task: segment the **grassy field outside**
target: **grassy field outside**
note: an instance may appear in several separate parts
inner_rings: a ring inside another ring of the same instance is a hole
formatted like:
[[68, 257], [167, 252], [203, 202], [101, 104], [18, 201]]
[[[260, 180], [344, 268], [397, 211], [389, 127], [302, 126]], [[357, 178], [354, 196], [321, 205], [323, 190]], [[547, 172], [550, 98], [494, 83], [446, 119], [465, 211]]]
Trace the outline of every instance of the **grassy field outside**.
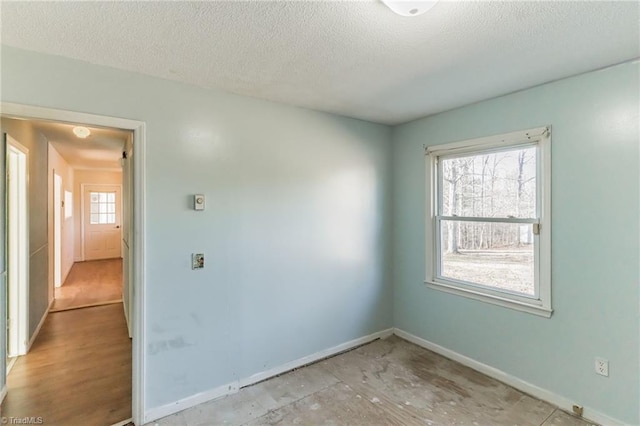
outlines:
[[532, 247], [481, 250], [461, 250], [457, 253], [447, 253], [443, 256], [442, 275], [449, 278], [487, 285], [528, 295], [533, 296], [535, 292], [534, 285], [534, 256]]

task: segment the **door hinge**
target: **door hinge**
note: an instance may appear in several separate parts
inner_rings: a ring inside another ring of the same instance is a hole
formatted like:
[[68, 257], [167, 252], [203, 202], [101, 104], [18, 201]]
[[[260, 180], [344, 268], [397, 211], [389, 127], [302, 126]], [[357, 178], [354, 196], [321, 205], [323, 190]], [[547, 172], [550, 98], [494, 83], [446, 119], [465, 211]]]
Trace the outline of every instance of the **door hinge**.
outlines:
[[540, 230], [541, 226], [539, 223], [534, 223], [533, 226], [533, 233], [534, 235], [538, 235], [540, 234]]

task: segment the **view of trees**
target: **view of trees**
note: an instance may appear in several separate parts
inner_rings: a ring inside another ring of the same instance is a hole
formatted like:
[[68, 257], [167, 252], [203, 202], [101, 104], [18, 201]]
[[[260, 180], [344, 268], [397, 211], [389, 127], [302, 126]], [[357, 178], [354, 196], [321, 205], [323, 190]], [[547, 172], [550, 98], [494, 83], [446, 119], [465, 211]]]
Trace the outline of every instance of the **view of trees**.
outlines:
[[[536, 209], [536, 149], [531, 147], [526, 148], [471, 156], [443, 159], [441, 167], [442, 176], [441, 181], [442, 200], [441, 215], [449, 216], [503, 218], [534, 218]], [[443, 251], [456, 254], [461, 250], [481, 250], [501, 248], [516, 248], [533, 243], [532, 225], [528, 224], [496, 223], [486, 222], [465, 222], [449, 220], [443, 221], [442, 232]]]
[[441, 221], [441, 274], [445, 277], [534, 296], [534, 270], [533, 229], [531, 224], [502, 222], [464, 221], [451, 219], [455, 217], [495, 218], [527, 218], [532, 219], [536, 217], [536, 148], [528, 147], [484, 154], [440, 159], [441, 165], [440, 196], [441, 203], [439, 215], [451, 217]]

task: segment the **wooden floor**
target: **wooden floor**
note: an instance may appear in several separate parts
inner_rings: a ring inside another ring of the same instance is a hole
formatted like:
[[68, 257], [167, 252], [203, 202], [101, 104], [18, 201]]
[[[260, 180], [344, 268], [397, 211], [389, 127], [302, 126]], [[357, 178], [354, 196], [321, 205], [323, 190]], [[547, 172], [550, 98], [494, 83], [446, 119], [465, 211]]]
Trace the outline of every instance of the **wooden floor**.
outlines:
[[122, 259], [118, 258], [74, 263], [70, 272], [63, 285], [55, 290], [54, 304], [52, 305], [51, 312], [82, 307], [118, 302], [122, 301]]
[[0, 409], [0, 415], [4, 418], [42, 417], [44, 425], [103, 425], [108, 426], [131, 417], [131, 341], [128, 336], [122, 303], [54, 313], [49, 314], [29, 354], [18, 359], [8, 377], [8, 393]]
[[155, 422], [161, 426], [180, 425], [360, 425], [364, 426], [387, 425], [460, 425], [493, 426], [499, 425], [544, 426], [558, 425], [585, 426], [589, 423], [568, 414], [551, 405], [524, 394], [502, 383], [427, 350], [395, 337], [391, 337], [243, 389], [239, 393], [214, 401], [202, 404]]

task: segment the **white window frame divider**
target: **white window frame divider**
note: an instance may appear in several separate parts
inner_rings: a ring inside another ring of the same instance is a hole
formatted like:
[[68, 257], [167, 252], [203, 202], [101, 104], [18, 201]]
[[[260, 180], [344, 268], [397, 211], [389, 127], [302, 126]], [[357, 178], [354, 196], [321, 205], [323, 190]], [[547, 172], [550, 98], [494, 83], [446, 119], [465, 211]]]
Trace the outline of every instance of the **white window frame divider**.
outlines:
[[[500, 306], [549, 318], [553, 312], [551, 300], [551, 125], [532, 129], [504, 134], [426, 147], [425, 152], [426, 186], [426, 236], [425, 283], [428, 288]], [[493, 222], [531, 223], [539, 225], [539, 234], [534, 236], [537, 243], [534, 250], [536, 297], [531, 297], [455, 280], [439, 278], [438, 261], [438, 203], [436, 198], [439, 194], [437, 176], [438, 171], [437, 158], [444, 156], [453, 156], [461, 154], [496, 152], [518, 146], [535, 145], [537, 149], [536, 176], [537, 193], [536, 198], [536, 219], [473, 218], [457, 217], [440, 217], [439, 220], [451, 220]]]

